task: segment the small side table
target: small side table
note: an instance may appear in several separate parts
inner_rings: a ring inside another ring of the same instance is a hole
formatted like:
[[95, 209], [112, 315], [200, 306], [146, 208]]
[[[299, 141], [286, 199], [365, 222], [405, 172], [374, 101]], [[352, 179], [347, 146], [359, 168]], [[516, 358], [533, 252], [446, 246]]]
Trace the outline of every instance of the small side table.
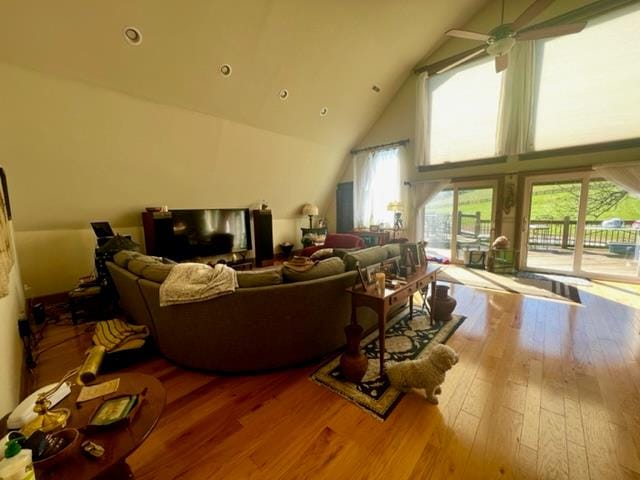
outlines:
[[91, 318], [106, 318], [114, 313], [114, 306], [113, 299], [108, 295], [103, 287], [97, 285], [88, 287], [79, 287], [73, 290], [68, 293], [69, 309], [73, 323], [78, 324], [81, 320]]

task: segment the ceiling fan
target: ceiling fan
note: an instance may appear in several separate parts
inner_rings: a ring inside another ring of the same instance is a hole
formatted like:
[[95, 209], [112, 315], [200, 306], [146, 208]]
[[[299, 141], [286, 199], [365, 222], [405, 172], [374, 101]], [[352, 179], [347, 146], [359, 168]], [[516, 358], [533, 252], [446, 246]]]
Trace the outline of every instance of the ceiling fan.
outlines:
[[437, 73], [441, 73], [465, 62], [485, 52], [495, 58], [495, 67], [497, 74], [508, 67], [509, 60], [508, 53], [518, 41], [534, 40], [570, 34], [577, 33], [585, 28], [587, 22], [582, 22], [529, 29], [522, 31], [525, 27], [546, 9], [555, 0], [535, 0], [513, 23], [504, 23], [504, 7], [506, 3], [502, 0], [502, 9], [501, 24], [486, 34], [477, 32], [453, 29], [446, 32], [446, 36], [485, 42], [483, 46], [476, 48], [463, 58], [459, 58], [440, 69]]

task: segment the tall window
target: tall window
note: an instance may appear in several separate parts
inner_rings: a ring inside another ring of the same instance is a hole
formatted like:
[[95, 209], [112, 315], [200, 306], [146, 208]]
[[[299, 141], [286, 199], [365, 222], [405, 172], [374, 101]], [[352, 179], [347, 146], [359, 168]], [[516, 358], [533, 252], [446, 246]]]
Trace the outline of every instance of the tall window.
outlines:
[[393, 212], [387, 211], [387, 207], [390, 202], [400, 200], [400, 171], [399, 148], [380, 150], [360, 153], [354, 157], [354, 190], [355, 194], [354, 211], [354, 226], [359, 227], [365, 227], [382, 224], [386, 227], [391, 227], [393, 223]]
[[[492, 58], [485, 58], [426, 79], [428, 92], [424, 104], [427, 111], [419, 120], [425, 120], [425, 157], [431, 165], [497, 156], [496, 152], [523, 153], [531, 149], [536, 151], [606, 142], [640, 137], [640, 3], [635, 3], [590, 20], [583, 32], [536, 41], [531, 53], [516, 60], [516, 48], [511, 51], [509, 69], [501, 74], [495, 74]], [[503, 144], [496, 146], [497, 136]], [[520, 42], [521, 51], [526, 44]]]
[[578, 34], [558, 37], [536, 42], [537, 93], [534, 100], [534, 148], [540, 150], [640, 137], [640, 6], [636, 4], [590, 21], [585, 29]]
[[495, 74], [493, 59], [487, 58], [446, 72], [429, 80], [429, 155], [431, 164], [435, 164], [491, 157], [495, 155], [497, 122], [502, 74]]

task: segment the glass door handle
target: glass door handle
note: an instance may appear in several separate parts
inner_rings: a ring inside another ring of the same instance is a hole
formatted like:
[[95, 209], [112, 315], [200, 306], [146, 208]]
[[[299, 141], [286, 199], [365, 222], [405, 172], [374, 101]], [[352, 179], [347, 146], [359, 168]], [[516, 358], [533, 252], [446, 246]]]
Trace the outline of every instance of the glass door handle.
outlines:
[[521, 231], [524, 233], [526, 233], [528, 229], [528, 219], [527, 217], [523, 217], [523, 219]]

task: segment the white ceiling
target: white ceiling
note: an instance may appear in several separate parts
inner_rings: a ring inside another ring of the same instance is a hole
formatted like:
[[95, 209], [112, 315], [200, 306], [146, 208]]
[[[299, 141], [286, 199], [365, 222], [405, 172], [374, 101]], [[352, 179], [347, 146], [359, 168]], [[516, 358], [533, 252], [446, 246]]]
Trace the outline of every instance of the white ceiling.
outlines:
[[[87, 0], [0, 0], [0, 60], [63, 77], [79, 80], [161, 103], [174, 105], [335, 147], [348, 148], [363, 135], [389, 102], [416, 63], [440, 43], [446, 30], [463, 25], [485, 4], [485, 0], [342, 0], [191, 0], [187, 1], [131, 0], [113, 0], [102, 2]], [[143, 32], [143, 44], [135, 48], [124, 42], [123, 28], [131, 24]], [[222, 63], [232, 64], [233, 75], [226, 79], [218, 73]], [[291, 94], [285, 103], [280, 100], [277, 92], [286, 87]], [[324, 105], [330, 110], [325, 118], [318, 114]], [[383, 89], [379, 94], [371, 91], [374, 84]]]

